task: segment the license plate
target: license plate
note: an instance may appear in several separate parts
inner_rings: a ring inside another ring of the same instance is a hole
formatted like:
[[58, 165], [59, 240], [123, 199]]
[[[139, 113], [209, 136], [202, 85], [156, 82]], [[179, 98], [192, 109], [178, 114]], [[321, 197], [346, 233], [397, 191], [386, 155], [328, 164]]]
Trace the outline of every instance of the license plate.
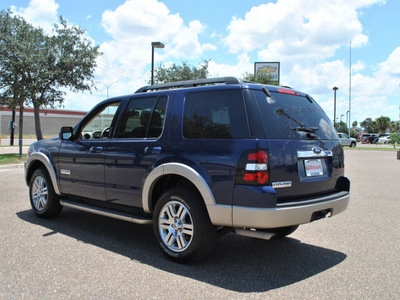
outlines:
[[304, 161], [306, 173], [307, 178], [308, 177], [319, 176], [323, 175], [323, 171], [321, 161], [320, 159], [314, 159], [312, 160], [306, 160]]

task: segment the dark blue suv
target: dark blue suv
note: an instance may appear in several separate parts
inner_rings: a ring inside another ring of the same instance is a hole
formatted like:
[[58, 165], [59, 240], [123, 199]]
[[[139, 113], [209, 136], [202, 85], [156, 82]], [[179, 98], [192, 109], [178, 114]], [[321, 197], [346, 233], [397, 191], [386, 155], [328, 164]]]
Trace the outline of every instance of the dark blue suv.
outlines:
[[312, 97], [294, 89], [244, 82], [234, 77], [225, 77], [149, 86], [139, 89], [135, 94], [102, 101], [74, 127], [62, 127], [58, 138], [39, 141], [30, 146], [25, 168], [26, 181], [29, 186], [30, 201], [35, 214], [44, 218], [56, 217], [65, 206], [141, 224], [153, 224], [155, 236], [163, 253], [171, 259], [182, 262], [195, 261], [210, 252], [218, 234], [233, 231], [238, 234], [266, 239], [282, 237], [292, 233], [299, 225], [340, 213], [348, 207], [350, 183], [344, 175], [344, 159], [343, 150], [335, 130], [325, 113]]

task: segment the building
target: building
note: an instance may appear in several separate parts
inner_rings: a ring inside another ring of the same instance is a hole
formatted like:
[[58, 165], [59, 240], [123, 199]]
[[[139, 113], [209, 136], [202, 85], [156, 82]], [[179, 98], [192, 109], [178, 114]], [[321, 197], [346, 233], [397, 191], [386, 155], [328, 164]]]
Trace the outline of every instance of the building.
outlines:
[[[61, 127], [64, 126], [75, 126], [78, 122], [88, 112], [57, 109], [44, 109], [40, 111], [41, 128], [43, 136], [46, 137], [57, 136]], [[33, 108], [24, 108], [23, 115], [23, 132], [24, 138], [35, 138], [36, 136], [35, 130], [34, 113]], [[12, 109], [5, 107], [0, 107], [0, 138], [4, 139], [10, 136], [10, 125], [12, 118]], [[15, 121], [15, 140], [18, 139], [19, 109], [20, 108], [16, 108]]]

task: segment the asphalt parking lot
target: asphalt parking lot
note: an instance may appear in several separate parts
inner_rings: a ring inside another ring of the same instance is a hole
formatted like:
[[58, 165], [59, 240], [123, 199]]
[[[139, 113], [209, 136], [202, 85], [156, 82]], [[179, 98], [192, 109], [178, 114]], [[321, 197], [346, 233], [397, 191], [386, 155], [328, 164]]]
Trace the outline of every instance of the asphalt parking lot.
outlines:
[[0, 299], [205, 299], [239, 299], [243, 298], [294, 299], [400, 299], [400, 186], [400, 162], [393, 151], [346, 150], [346, 173], [352, 183], [349, 209], [336, 217], [301, 226], [294, 234], [281, 240], [265, 241], [228, 234], [219, 239], [214, 251], [207, 261], [194, 265], [181, 265], [166, 260], [158, 250], [150, 226], [137, 225], [69, 209], [64, 209], [60, 216], [53, 220], [43, 220], [36, 218], [30, 210], [28, 191], [23, 179], [23, 169], [0, 169]]

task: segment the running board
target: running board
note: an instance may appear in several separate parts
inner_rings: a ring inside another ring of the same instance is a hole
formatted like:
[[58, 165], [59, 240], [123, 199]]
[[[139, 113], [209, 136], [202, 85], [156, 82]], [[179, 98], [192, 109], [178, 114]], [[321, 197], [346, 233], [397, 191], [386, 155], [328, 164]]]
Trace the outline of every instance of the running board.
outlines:
[[140, 224], [150, 224], [152, 223], [152, 219], [147, 218], [134, 215], [126, 213], [113, 211], [103, 208], [96, 207], [84, 204], [62, 199], [60, 199], [60, 205], [84, 211], [113, 218], [130, 222]]
[[243, 236], [261, 239], [268, 240], [272, 239], [277, 234], [269, 232], [265, 231], [258, 231], [254, 229], [247, 229], [235, 228], [234, 231], [237, 234]]

